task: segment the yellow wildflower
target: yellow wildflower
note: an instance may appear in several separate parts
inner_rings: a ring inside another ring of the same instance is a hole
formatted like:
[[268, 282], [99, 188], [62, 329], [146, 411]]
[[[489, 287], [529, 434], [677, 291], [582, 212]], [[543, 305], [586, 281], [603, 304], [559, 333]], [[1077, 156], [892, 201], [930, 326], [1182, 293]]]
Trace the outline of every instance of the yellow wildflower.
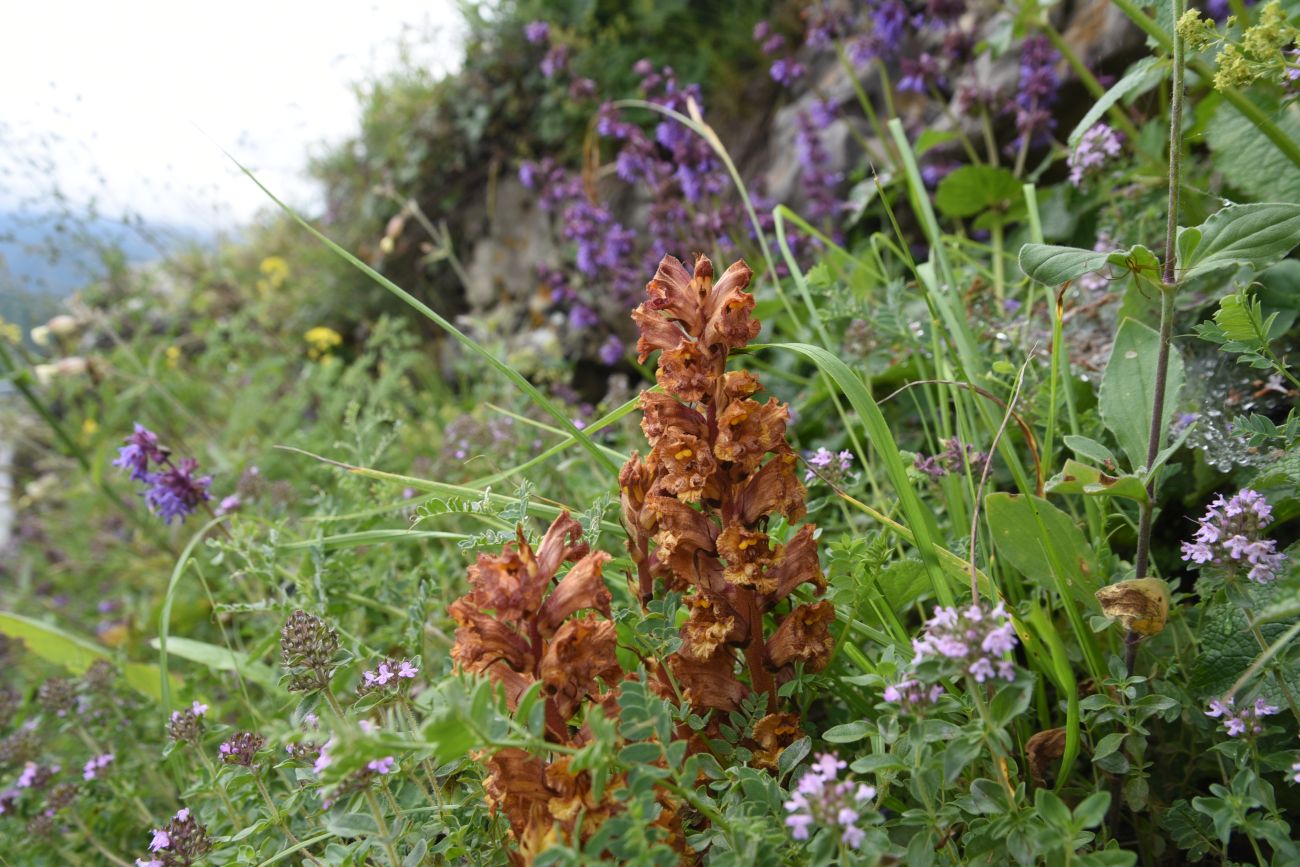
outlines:
[[309, 346], [308, 355], [314, 359], [327, 358], [331, 350], [342, 344], [343, 338], [338, 332], [326, 326], [316, 326], [306, 332], [304, 338]]
[[170, 345], [165, 351], [165, 356], [168, 367], [173, 369], [177, 367], [182, 354], [180, 348], [174, 345]]
[[278, 256], [269, 256], [260, 263], [259, 269], [263, 277], [257, 281], [256, 287], [259, 294], [265, 295], [280, 288], [287, 280], [290, 274], [290, 270], [286, 261]]

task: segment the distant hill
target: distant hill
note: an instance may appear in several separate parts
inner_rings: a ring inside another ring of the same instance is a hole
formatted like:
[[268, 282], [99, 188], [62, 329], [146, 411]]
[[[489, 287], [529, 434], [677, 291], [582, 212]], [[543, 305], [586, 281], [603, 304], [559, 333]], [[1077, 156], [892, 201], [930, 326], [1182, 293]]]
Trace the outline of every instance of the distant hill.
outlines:
[[130, 263], [147, 262], [161, 257], [169, 248], [178, 243], [208, 240], [193, 228], [141, 222], [128, 222], [103, 218], [68, 218], [24, 212], [0, 212], [0, 308], [14, 294], [63, 298], [100, 276], [104, 270], [104, 253], [117, 250]]

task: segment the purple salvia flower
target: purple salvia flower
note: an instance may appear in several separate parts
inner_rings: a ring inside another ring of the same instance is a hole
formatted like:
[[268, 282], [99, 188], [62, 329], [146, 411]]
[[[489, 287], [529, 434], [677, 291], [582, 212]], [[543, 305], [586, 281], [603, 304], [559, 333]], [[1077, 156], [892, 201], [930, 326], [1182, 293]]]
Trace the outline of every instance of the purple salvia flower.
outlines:
[[610, 335], [602, 345], [598, 351], [598, 356], [601, 362], [609, 366], [613, 366], [619, 363], [623, 358], [626, 350], [622, 340], [616, 335]]
[[550, 47], [539, 66], [544, 77], [552, 78], [567, 67], [569, 56], [569, 47], [560, 43]]
[[550, 34], [550, 25], [546, 21], [540, 20], [535, 20], [528, 23], [524, 26], [524, 34], [526, 39], [530, 44], [539, 45], [548, 41]]
[[198, 465], [194, 458], [184, 458], [159, 473], [152, 474], [148, 480], [152, 486], [145, 494], [145, 499], [151, 511], [161, 517], [167, 525], [175, 518], [185, 519], [196, 510], [199, 504], [210, 499], [209, 488], [211, 484], [211, 476], [195, 477]]
[[112, 462], [112, 466], [129, 470], [129, 478], [134, 481], [149, 481], [149, 463], [161, 464], [168, 458], [169, 450], [159, 445], [157, 435], [136, 422], [134, 426], [134, 432], [125, 438], [125, 445], [119, 448], [119, 457]]
[[807, 73], [805, 67], [792, 58], [781, 58], [773, 63], [770, 68], [770, 75], [773, 80], [784, 86], [789, 86]]

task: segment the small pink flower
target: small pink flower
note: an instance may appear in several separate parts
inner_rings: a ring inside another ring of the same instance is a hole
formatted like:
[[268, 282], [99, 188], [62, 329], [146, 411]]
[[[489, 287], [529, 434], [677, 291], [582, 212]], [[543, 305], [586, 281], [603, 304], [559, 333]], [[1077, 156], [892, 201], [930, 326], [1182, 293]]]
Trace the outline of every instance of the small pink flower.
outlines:
[[412, 679], [416, 677], [418, 670], [409, 660], [403, 660], [397, 672], [397, 677]]
[[384, 775], [391, 773], [395, 765], [395, 758], [391, 756], [387, 756], [382, 759], [372, 761], [367, 764], [367, 768], [372, 771], [379, 774]]
[[170, 837], [167, 831], [162, 829], [153, 829], [153, 838], [149, 847], [151, 852], [156, 852], [169, 847], [171, 843]]

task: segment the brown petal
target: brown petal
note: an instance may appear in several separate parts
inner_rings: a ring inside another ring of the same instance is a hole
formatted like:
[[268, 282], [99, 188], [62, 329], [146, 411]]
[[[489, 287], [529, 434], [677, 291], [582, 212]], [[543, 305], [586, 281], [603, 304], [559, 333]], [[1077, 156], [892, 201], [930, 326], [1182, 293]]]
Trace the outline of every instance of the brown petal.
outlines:
[[737, 519], [741, 524], [754, 525], [761, 517], [778, 513], [784, 514], [791, 522], [799, 520], [806, 512], [805, 501], [806, 491], [795, 475], [796, 456], [785, 445], [780, 451], [752, 476], [737, 499], [738, 514]]
[[612, 558], [604, 551], [595, 551], [586, 555], [573, 566], [544, 602], [536, 622], [543, 637], [549, 638], [565, 619], [577, 611], [584, 609], [595, 609], [608, 618], [611, 614], [611, 595], [604, 583], [602, 575], [603, 564]]
[[800, 717], [794, 713], [772, 713], [763, 717], [754, 725], [753, 738], [756, 748], [752, 750], [753, 754], [752, 766], [767, 770], [775, 770], [781, 753], [789, 746], [804, 735], [800, 722]]
[[540, 671], [548, 693], [553, 697], [562, 719], [568, 720], [584, 698], [596, 696], [601, 692], [598, 679], [611, 686], [622, 679], [622, 670], [615, 655], [616, 633], [614, 624], [607, 620], [598, 620], [592, 615], [582, 618], [565, 622], [555, 634], [542, 661]]
[[645, 391], [641, 394], [640, 403], [643, 414], [641, 425], [643, 432], [652, 445], [670, 429], [676, 429], [680, 432], [698, 437], [707, 437], [707, 423], [703, 415], [670, 395], [661, 392]]
[[718, 373], [718, 363], [712, 354], [696, 342], [688, 341], [666, 350], [661, 354], [656, 372], [656, 380], [664, 390], [683, 401], [698, 402], [711, 392], [714, 381]]
[[721, 593], [726, 586], [722, 576], [722, 566], [715, 552], [715, 542], [719, 529], [706, 515], [672, 497], [653, 495], [647, 499], [647, 511], [655, 514], [657, 531], [654, 538], [658, 548], [654, 555], [677, 577], [691, 584]]
[[645, 302], [632, 311], [632, 319], [640, 331], [636, 347], [639, 362], [644, 363], [652, 352], [659, 350], [671, 350], [686, 340], [692, 339], [682, 329], [680, 325], [665, 318], [659, 313], [647, 308]]
[[486, 801], [493, 812], [504, 811], [509, 821], [512, 833], [524, 852], [535, 854], [541, 851], [553, 823], [548, 806], [552, 793], [546, 784], [544, 763], [524, 750], [509, 748], [499, 751], [484, 762], [489, 772], [483, 783]]
[[545, 592], [548, 579], [536, 575], [532, 552], [524, 544], [522, 552], [513, 545], [507, 545], [500, 555], [480, 553], [476, 563], [469, 566], [468, 575], [471, 591], [467, 598], [479, 608], [493, 611], [504, 621], [518, 621], [535, 613]]
[[724, 578], [733, 585], [754, 589], [762, 593], [771, 592], [776, 586], [765, 573], [772, 560], [772, 552], [767, 534], [734, 524], [726, 526], [716, 542], [717, 551], [724, 561]]
[[1170, 600], [1168, 587], [1164, 581], [1156, 578], [1143, 578], [1126, 580], [1100, 588], [1095, 595], [1101, 605], [1104, 614], [1120, 620], [1127, 629], [1145, 636], [1153, 636], [1163, 631], [1167, 620]]
[[785, 443], [786, 425], [790, 417], [788, 408], [771, 397], [765, 405], [752, 400], [741, 400], [730, 403], [718, 417], [718, 434], [713, 453], [718, 460], [732, 462], [744, 475], [753, 472], [768, 452], [776, 450]]
[[[666, 318], [680, 323], [685, 331], [694, 337], [699, 337], [702, 331], [703, 317], [702, 303], [706, 289], [702, 290], [699, 281], [700, 267], [697, 261], [695, 275], [690, 274], [682, 263], [670, 256], [665, 256], [660, 262], [657, 272], [646, 287], [648, 299], [642, 306], [648, 311], [655, 311]], [[711, 265], [709, 271], [709, 284], [711, 287]]]
[[772, 669], [779, 669], [796, 661], [802, 661], [809, 671], [818, 671], [828, 662], [833, 648], [833, 640], [828, 627], [835, 617], [834, 607], [830, 600], [797, 606], [785, 617], [767, 644], [767, 655]]
[[700, 500], [710, 476], [715, 472], [716, 466], [707, 440], [673, 428], [658, 439], [648, 458], [657, 478], [657, 489], [674, 496], [684, 502], [696, 502]]
[[752, 273], [744, 261], [740, 260], [732, 264], [713, 287], [705, 307], [706, 319], [703, 334], [703, 344], [710, 347], [721, 346], [731, 349], [743, 347], [759, 333], [762, 325], [750, 316], [755, 304], [754, 297], [744, 291], [750, 281]]
[[723, 392], [728, 402], [747, 398], [762, 390], [762, 386], [758, 379], [750, 372], [741, 370], [726, 373], [723, 382]]
[[632, 533], [634, 529], [650, 531], [653, 525], [651, 516], [643, 516], [645, 501], [652, 479], [649, 467], [635, 451], [621, 469], [619, 475], [620, 497], [622, 516], [625, 527]]
[[467, 597], [456, 600], [448, 609], [458, 624], [451, 657], [464, 670], [475, 673], [482, 673], [498, 662], [503, 662], [514, 670], [532, 673], [535, 663], [528, 641], [503, 622], [479, 609]]
[[727, 603], [721, 599], [700, 594], [689, 598], [690, 614], [680, 631], [683, 642], [679, 653], [698, 661], [708, 660], [724, 644], [738, 642], [743, 639], [744, 634], [735, 617], [719, 609]]
[[693, 706], [717, 709], [729, 712], [737, 710], [750, 689], [735, 676], [735, 658], [731, 651], [725, 648], [721, 648], [706, 660], [695, 660], [676, 652], [668, 658], [669, 667], [681, 688], [686, 701]]
[[536, 555], [536, 567], [544, 579], [543, 588], [550, 582], [563, 562], [576, 560], [586, 555], [590, 547], [583, 541], [583, 532], [581, 524], [570, 516], [567, 511], [556, 518], [539, 545]]
[[1057, 728], [1035, 733], [1026, 743], [1026, 753], [1030, 774], [1036, 785], [1043, 786], [1047, 785], [1047, 775], [1053, 762], [1063, 757], [1066, 743], [1066, 728]]
[[806, 524], [777, 552], [773, 565], [768, 568], [767, 576], [774, 585], [774, 590], [764, 600], [765, 610], [785, 598], [798, 586], [810, 582], [818, 595], [825, 591], [826, 584], [818, 558], [814, 526]]

